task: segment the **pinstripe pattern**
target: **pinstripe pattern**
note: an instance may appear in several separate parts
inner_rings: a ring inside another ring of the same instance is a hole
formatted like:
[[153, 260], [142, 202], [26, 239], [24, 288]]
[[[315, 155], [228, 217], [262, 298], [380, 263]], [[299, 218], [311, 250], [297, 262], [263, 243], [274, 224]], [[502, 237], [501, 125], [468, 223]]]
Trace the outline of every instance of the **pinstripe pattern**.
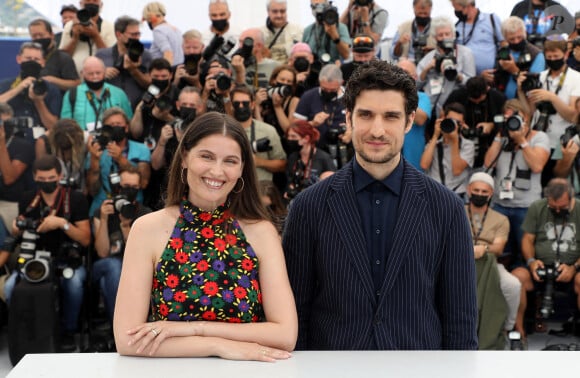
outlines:
[[378, 302], [374, 290], [369, 260], [352, 182], [352, 162], [329, 178], [303, 192], [294, 200], [288, 216], [283, 241], [289, 275], [296, 300], [299, 318], [298, 349], [323, 350], [362, 350], [371, 348], [373, 338], [378, 349], [477, 349], [476, 322], [477, 315], [475, 270], [471, 234], [463, 206], [458, 197], [405, 162], [398, 220], [395, 226], [392, 249], [388, 256], [386, 271]]

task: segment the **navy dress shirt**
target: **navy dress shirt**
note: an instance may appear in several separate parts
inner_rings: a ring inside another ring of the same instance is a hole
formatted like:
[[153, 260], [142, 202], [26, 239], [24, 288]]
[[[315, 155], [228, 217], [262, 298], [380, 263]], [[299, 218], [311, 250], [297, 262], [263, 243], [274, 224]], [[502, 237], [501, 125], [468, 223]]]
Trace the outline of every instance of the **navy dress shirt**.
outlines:
[[401, 193], [401, 183], [403, 176], [403, 165], [401, 157], [401, 161], [390, 175], [381, 181], [377, 181], [371, 176], [353, 158], [353, 183], [366, 241], [366, 248], [371, 268], [376, 295], [380, 297], [380, 290], [384, 277], [385, 270], [392, 244], [394, 227], [396, 223], [398, 207]]

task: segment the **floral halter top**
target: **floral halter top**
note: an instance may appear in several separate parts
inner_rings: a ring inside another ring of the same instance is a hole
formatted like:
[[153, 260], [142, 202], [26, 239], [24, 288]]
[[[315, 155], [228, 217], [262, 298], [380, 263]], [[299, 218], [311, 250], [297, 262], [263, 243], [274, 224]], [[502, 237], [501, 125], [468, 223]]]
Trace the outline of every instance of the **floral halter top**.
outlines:
[[192, 321], [196, 320], [223, 321], [235, 323], [264, 321], [264, 316], [258, 274], [259, 262], [238, 223], [223, 205], [211, 212], [206, 212], [194, 206], [188, 200], [182, 200], [180, 207], [180, 214], [169, 240], [157, 264], [154, 272], [152, 294], [152, 312], [155, 320], [177, 320]]

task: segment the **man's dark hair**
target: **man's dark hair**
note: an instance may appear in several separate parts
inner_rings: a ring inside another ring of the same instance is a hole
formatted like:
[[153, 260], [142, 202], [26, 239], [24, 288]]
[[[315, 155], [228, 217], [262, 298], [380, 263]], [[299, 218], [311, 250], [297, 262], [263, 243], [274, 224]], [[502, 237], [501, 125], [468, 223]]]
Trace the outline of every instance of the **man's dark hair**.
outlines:
[[476, 76], [467, 80], [466, 85], [467, 94], [471, 98], [477, 99], [482, 95], [487, 92], [487, 84], [485, 80], [482, 76]]
[[401, 92], [405, 101], [405, 114], [408, 116], [417, 109], [418, 103], [418, 96], [415, 80], [402, 69], [385, 61], [379, 60], [373, 60], [360, 66], [351, 76], [347, 83], [343, 100], [346, 110], [352, 112], [356, 104], [356, 100], [360, 95], [362, 91], [369, 90], [381, 90], [379, 91], [393, 90]]
[[115, 32], [124, 33], [126, 30], [128, 26], [140, 25], [139, 21], [131, 17], [125, 15], [118, 18], [116, 20], [114, 24], [114, 28]]
[[544, 197], [550, 199], [557, 200], [561, 198], [565, 193], [568, 193], [570, 201], [574, 196], [574, 189], [567, 179], [561, 178], [555, 178], [550, 181], [544, 189]]
[[464, 106], [460, 103], [456, 102], [452, 102], [454, 103], [446, 104], [443, 109], [444, 115], [446, 115], [451, 111], [464, 115], [465, 115], [466, 111]]
[[124, 173], [135, 174], [139, 176], [139, 179], [141, 179], [141, 172], [137, 166], [129, 165], [127, 165], [120, 168], [119, 173], [119, 175], [122, 175]]
[[171, 66], [171, 65], [166, 59], [162, 58], [157, 58], [152, 60], [149, 69], [150, 74], [153, 70], [167, 70], [171, 72], [172, 71]]
[[48, 171], [53, 169], [57, 170], [56, 171], [59, 176], [62, 171], [62, 167], [60, 162], [58, 158], [53, 155], [47, 154], [36, 159], [33, 164], [32, 168], [34, 175], [38, 171]]
[[246, 94], [250, 97], [250, 101], [254, 102], [254, 94], [252, 90], [245, 85], [237, 85], [230, 93], [230, 98], [233, 99], [235, 94], [238, 93]]
[[32, 26], [44, 25], [45, 28], [48, 33], [53, 34], [52, 26], [49, 21], [46, 20], [41, 18], [38, 18], [32, 21], [28, 24], [28, 28], [30, 28]]

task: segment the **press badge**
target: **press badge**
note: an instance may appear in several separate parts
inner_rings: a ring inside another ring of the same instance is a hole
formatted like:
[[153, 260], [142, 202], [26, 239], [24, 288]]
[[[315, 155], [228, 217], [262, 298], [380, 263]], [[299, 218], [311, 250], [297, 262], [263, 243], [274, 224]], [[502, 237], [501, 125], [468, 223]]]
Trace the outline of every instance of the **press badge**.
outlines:
[[510, 177], [505, 177], [507, 178], [502, 179], [500, 183], [500, 191], [499, 198], [502, 199], [512, 199], [514, 198], [514, 194], [512, 189], [513, 187], [513, 183]]
[[433, 78], [429, 80], [429, 83], [431, 91], [431, 95], [438, 95], [442, 92], [443, 86], [443, 79], [441, 78]]

